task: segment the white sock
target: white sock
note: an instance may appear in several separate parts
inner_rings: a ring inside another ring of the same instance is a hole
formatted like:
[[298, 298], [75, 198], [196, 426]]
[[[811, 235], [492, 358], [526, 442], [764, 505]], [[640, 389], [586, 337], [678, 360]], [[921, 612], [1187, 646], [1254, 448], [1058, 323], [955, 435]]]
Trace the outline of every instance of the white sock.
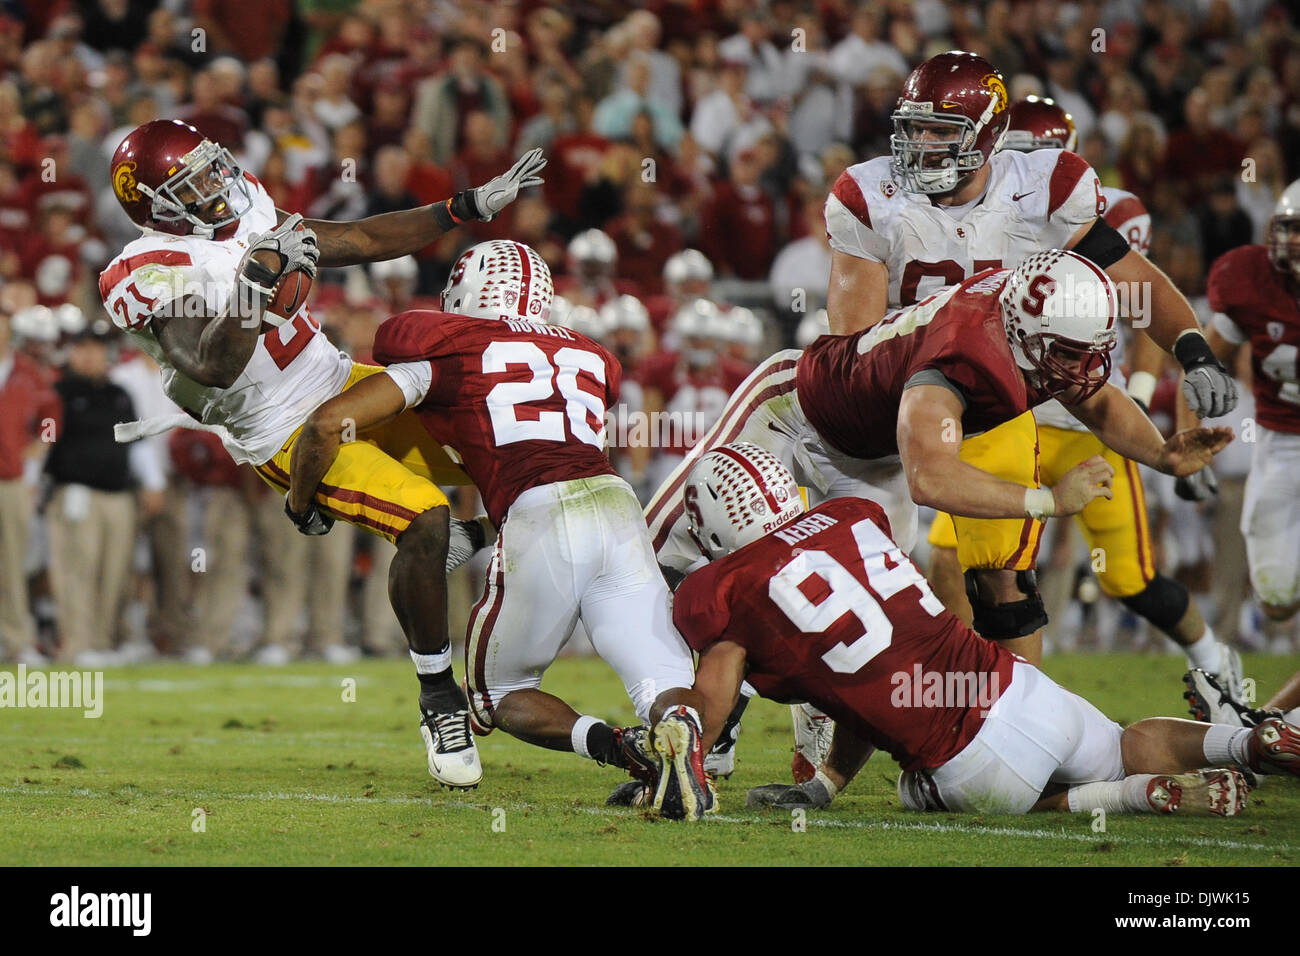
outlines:
[[1217, 641], [1211, 628], [1207, 625], [1203, 634], [1198, 640], [1183, 648], [1189, 662], [1193, 667], [1202, 669], [1217, 677], [1220, 673], [1223, 661], [1222, 647]]
[[1229, 725], [1211, 724], [1207, 730], [1203, 745], [1203, 751], [1209, 765], [1217, 767], [1226, 765], [1239, 766], [1248, 766], [1247, 745], [1252, 729], [1235, 727]]
[[412, 650], [408, 651], [415, 666], [417, 674], [437, 674], [447, 670], [451, 667], [451, 648], [450, 643], [445, 650], [434, 654], [420, 654]]
[[587, 738], [590, 728], [602, 721], [590, 716], [580, 716], [571, 730], [571, 741], [574, 752], [583, 757], [592, 758], [587, 745]]
[[1300, 724], [1300, 706], [1283, 714], [1283, 719], [1287, 722], [1294, 725]]
[[1069, 788], [1067, 795], [1070, 812], [1090, 813], [1099, 807], [1108, 813], [1124, 813], [1147, 812], [1151, 809], [1146, 797], [1147, 784], [1156, 776], [1151, 774], [1136, 774], [1117, 781], [1106, 781], [1084, 784]]

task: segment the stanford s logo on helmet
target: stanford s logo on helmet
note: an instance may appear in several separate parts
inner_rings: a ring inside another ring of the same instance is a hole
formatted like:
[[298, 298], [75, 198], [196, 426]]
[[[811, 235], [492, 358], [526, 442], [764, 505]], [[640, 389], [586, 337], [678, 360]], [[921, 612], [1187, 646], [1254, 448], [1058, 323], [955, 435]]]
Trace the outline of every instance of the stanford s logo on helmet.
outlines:
[[794, 477], [776, 456], [752, 443], [738, 442], [715, 449], [704, 455], [691, 471], [684, 490], [684, 507], [688, 516], [690, 534], [707, 557], [716, 559], [758, 539], [803, 514], [805, 506]]
[[177, 235], [196, 235], [208, 238], [224, 238], [231, 233], [240, 217], [253, 203], [244, 174], [227, 149], [203, 137], [195, 128], [176, 120], [159, 120], [144, 124], [130, 133], [118, 146], [111, 161], [110, 176], [116, 198], [133, 222], [141, 228]]
[[1026, 258], [1009, 276], [999, 296], [1004, 326], [1014, 359], [1039, 388], [1069, 403], [1080, 403], [1098, 392], [1109, 377], [1111, 363], [1110, 350], [1115, 346], [1118, 299], [1110, 278], [1090, 260], [1069, 251], [1050, 250]]
[[537, 252], [525, 244], [507, 240], [492, 240], [474, 246], [464, 252], [454, 265], [441, 297], [442, 311], [469, 316], [493, 319], [516, 319], [543, 324], [548, 323], [554, 297], [553, 283], [549, 267]]
[[1032, 95], [1010, 107], [1008, 125], [999, 148], [1027, 152], [1043, 148], [1055, 148], [1075, 151], [1077, 143], [1077, 130], [1071, 114], [1053, 100]]
[[957, 188], [964, 178], [979, 170], [987, 161], [1007, 125], [1009, 102], [1003, 78], [986, 59], [969, 52], [952, 51], [937, 55], [916, 68], [906, 80], [893, 117], [894, 132], [890, 139], [892, 176], [909, 192], [928, 194], [947, 193]]

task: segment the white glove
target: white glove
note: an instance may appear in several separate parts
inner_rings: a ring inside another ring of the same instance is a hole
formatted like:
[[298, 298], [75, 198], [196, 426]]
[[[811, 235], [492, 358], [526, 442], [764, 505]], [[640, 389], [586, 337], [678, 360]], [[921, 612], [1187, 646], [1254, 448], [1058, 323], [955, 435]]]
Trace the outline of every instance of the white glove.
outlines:
[[489, 223], [499, 212], [516, 199], [520, 189], [543, 184], [544, 180], [537, 175], [547, 163], [541, 148], [534, 148], [525, 154], [506, 172], [472, 191], [479, 219]]
[[750, 809], [762, 808], [789, 809], [820, 809], [830, 805], [833, 799], [833, 795], [818, 776], [799, 785], [771, 784], [750, 789], [747, 794], [746, 807]]

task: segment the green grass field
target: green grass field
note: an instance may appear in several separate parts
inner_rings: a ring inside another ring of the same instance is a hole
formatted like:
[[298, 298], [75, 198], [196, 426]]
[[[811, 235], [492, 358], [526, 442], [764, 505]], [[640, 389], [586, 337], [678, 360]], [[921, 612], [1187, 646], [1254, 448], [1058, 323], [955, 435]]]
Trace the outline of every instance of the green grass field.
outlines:
[[[439, 865], [591, 864], [856, 865], [1294, 865], [1300, 862], [1300, 785], [1275, 777], [1253, 795], [1246, 813], [1232, 820], [1111, 815], [1100, 834], [1089, 815], [979, 816], [904, 814], [895, 796], [896, 765], [879, 753], [830, 810], [809, 815], [804, 832], [794, 829], [790, 814], [744, 810], [746, 788], [788, 778], [790, 743], [788, 708], [757, 700], [746, 716], [737, 771], [722, 787], [722, 813], [698, 825], [669, 822], [602, 805], [620, 774], [573, 756], [536, 749], [497, 733], [480, 742], [486, 777], [477, 792], [440, 792], [427, 775], [415, 718], [416, 683], [409, 662], [393, 660], [348, 665], [303, 664], [277, 670], [234, 665], [197, 669], [173, 664], [107, 672], [103, 717], [88, 720], [77, 710], [0, 709], [0, 865]], [[1182, 715], [1179, 657], [1105, 655], [1050, 659], [1047, 671], [1124, 723], [1152, 714]], [[569, 699], [580, 711], [625, 724], [633, 715], [616, 677], [596, 659], [562, 659], [548, 672], [546, 688]], [[1247, 657], [1246, 673], [1257, 680], [1261, 701], [1300, 665], [1296, 658]], [[344, 678], [354, 678], [356, 702], [344, 702]]]

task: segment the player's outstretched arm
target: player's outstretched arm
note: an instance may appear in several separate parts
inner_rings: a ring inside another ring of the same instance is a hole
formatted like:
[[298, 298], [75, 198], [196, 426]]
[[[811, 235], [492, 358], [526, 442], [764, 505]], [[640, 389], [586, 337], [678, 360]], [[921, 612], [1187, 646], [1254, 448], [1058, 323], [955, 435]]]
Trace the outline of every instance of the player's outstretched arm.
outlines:
[[694, 690], [704, 698], [705, 725], [701, 745], [706, 754], [718, 739], [727, 717], [735, 706], [746, 670], [746, 653], [742, 645], [729, 641], [718, 641], [705, 649], [700, 655], [697, 667]]
[[406, 397], [401, 389], [388, 374], [373, 374], [318, 407], [307, 420], [294, 446], [290, 468], [290, 489], [287, 501], [289, 510], [296, 515], [307, 515], [312, 511], [316, 489], [333, 463], [344, 440], [353, 440], [361, 433], [396, 417], [407, 407]]
[[1234, 438], [1231, 428], [1195, 428], [1182, 431], [1166, 441], [1151, 421], [1127, 394], [1108, 383], [1086, 402], [1066, 406], [1077, 419], [1085, 425], [1111, 449], [1121, 455], [1167, 474], [1182, 476], [1193, 474], [1208, 464]]
[[905, 389], [900, 405], [897, 429], [897, 442], [911, 497], [916, 504], [964, 516], [984, 518], [1012, 518], [1026, 516], [1029, 504], [1026, 487], [999, 478], [962, 461], [959, 456], [963, 435], [961, 426], [962, 402], [954, 392], [940, 385], [916, 385]]
[[[315, 231], [320, 247], [320, 266], [331, 267], [386, 260], [415, 253], [465, 221], [490, 221], [516, 197], [522, 188], [542, 185], [544, 181], [538, 174], [547, 162], [539, 147], [526, 152], [509, 170], [477, 188], [463, 190], [451, 198], [424, 207], [387, 213], [349, 222], [310, 220], [306, 224]], [[278, 210], [282, 221], [288, 214]]]

